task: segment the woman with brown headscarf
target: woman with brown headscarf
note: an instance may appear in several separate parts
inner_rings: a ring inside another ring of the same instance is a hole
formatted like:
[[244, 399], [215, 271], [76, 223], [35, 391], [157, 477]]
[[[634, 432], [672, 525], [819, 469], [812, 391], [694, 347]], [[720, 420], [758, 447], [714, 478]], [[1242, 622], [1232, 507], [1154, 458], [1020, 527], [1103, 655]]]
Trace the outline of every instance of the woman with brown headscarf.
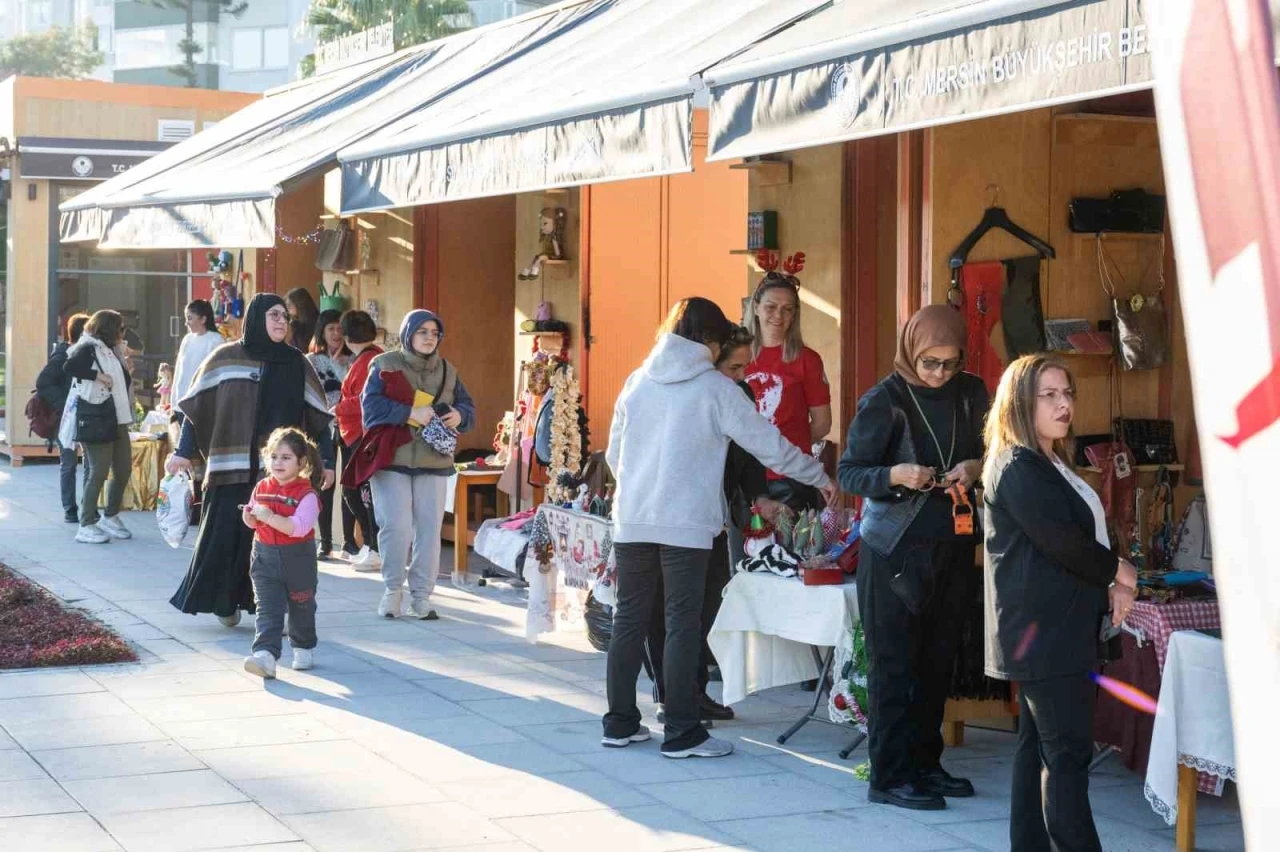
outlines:
[[899, 340], [894, 371], [860, 399], [837, 473], [841, 489], [865, 499], [857, 593], [868, 658], [870, 801], [921, 810], [943, 809], [946, 797], [972, 797], [973, 785], [946, 772], [940, 763], [943, 746], [940, 730], [961, 637], [981, 575], [975, 567], [976, 530], [974, 487], [981, 473], [982, 430], [990, 399], [981, 379], [962, 371], [967, 330], [960, 314], [946, 305], [925, 306], [906, 323]]

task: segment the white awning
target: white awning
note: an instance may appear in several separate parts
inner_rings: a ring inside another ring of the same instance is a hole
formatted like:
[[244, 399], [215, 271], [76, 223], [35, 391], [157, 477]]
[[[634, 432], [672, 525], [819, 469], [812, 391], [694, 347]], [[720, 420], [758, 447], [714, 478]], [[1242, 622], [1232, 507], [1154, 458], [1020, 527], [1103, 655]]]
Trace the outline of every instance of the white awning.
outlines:
[[556, 10], [520, 18], [439, 40], [280, 90], [150, 160], [62, 205], [61, 236], [63, 241], [96, 240], [105, 248], [271, 247], [276, 241], [275, 199], [298, 181], [336, 166], [336, 152], [380, 127], [482, 76], [491, 69], [554, 37], [574, 13]]
[[711, 92], [709, 160], [754, 156], [1147, 88], [1151, 85], [1150, 43], [1141, 0], [837, 0], [702, 75]]
[[824, 0], [584, 0], [558, 7], [580, 16], [556, 38], [438, 99], [421, 99], [421, 107], [340, 152], [343, 212], [350, 213], [689, 171], [692, 166], [692, 111], [698, 73], [824, 4]]

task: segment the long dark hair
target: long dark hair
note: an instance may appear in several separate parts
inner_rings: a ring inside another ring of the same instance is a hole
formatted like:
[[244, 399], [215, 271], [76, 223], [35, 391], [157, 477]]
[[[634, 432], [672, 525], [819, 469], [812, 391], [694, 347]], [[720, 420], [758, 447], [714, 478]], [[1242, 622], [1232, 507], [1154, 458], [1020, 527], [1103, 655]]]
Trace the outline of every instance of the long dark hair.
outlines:
[[723, 347], [733, 336], [738, 327], [729, 321], [716, 303], [708, 299], [700, 297], [689, 297], [675, 303], [663, 323], [659, 326], [658, 335], [670, 333], [698, 343]]
[[[325, 336], [325, 329], [330, 325], [337, 325], [341, 328], [342, 313], [337, 310], [327, 310], [321, 312], [318, 317], [309, 352], [315, 354], [328, 354], [328, 346]], [[351, 353], [344, 340], [338, 355], [350, 355]]]
[[185, 310], [199, 316], [204, 320], [206, 332], [217, 330], [215, 314], [211, 305], [207, 300], [201, 299], [194, 299], [187, 304]]
[[121, 314], [113, 310], [101, 310], [94, 313], [84, 327], [84, 332], [89, 334], [109, 348], [113, 348], [120, 342], [123, 329], [123, 318]]
[[290, 320], [290, 342], [295, 348], [304, 351], [308, 348], [315, 332], [319, 311], [315, 301], [310, 292], [304, 288], [299, 287], [288, 291], [284, 297], [286, 304], [297, 317]]

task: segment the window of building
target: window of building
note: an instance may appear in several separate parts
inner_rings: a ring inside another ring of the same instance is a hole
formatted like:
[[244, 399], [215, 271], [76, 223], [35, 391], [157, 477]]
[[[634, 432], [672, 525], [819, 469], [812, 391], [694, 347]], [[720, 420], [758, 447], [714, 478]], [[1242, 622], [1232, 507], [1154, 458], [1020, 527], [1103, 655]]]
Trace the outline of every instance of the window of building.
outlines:
[[232, 66], [234, 70], [240, 71], [257, 70], [263, 67], [263, 47], [262, 30], [258, 28], [239, 28], [232, 31]]
[[112, 26], [108, 25], [98, 25], [96, 36], [96, 49], [103, 53], [109, 54], [113, 52], [113, 42], [114, 30]]
[[290, 40], [288, 27], [270, 27], [263, 30], [263, 67], [272, 69], [289, 68]]
[[31, 32], [40, 28], [46, 28], [52, 25], [52, 0], [26, 0], [21, 6], [23, 11], [25, 30]]
[[[116, 29], [113, 34], [113, 44], [116, 56], [115, 65], [116, 69], [138, 69], [167, 67], [183, 63], [185, 59], [179, 45], [185, 37], [185, 27], [181, 25], [159, 27]], [[203, 48], [195, 57], [197, 64], [209, 64], [217, 61], [215, 35], [217, 26], [206, 23], [196, 23], [194, 29], [195, 41]]]

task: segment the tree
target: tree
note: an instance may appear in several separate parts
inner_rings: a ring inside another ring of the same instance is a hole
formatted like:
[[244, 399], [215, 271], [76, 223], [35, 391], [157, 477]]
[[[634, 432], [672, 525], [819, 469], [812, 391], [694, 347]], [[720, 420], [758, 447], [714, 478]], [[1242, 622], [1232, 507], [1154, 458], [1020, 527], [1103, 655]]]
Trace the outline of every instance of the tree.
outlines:
[[16, 74], [28, 76], [63, 78], [84, 78], [104, 62], [104, 54], [96, 49], [97, 29], [91, 22], [84, 27], [73, 29], [54, 27], [42, 33], [18, 36], [0, 43], [0, 79]]
[[177, 10], [185, 13], [185, 36], [179, 43], [179, 49], [184, 57], [183, 63], [170, 68], [171, 73], [185, 81], [186, 87], [197, 87], [199, 80], [196, 68], [196, 56], [203, 52], [203, 46], [195, 40], [195, 7], [198, 2], [205, 8], [237, 18], [241, 16], [248, 8], [248, 0], [145, 0], [152, 6], [157, 8]]
[[[312, 0], [306, 19], [307, 24], [314, 28], [317, 42], [324, 43], [391, 21], [393, 25], [394, 46], [397, 50], [455, 34], [471, 27], [470, 8], [464, 0]], [[310, 76], [314, 71], [314, 54], [303, 59], [302, 76]]]

